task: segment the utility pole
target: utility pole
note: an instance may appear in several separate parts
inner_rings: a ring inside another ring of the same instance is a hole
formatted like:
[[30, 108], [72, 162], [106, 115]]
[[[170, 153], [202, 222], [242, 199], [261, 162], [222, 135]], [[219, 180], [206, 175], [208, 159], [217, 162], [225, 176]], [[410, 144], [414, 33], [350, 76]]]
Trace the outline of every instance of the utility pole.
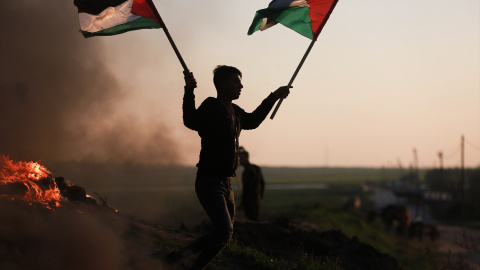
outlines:
[[414, 176], [416, 183], [416, 189], [415, 194], [416, 198], [415, 217], [416, 218], [420, 217], [421, 207], [420, 204], [421, 195], [420, 186], [419, 174], [418, 167], [418, 157], [416, 148], [413, 149], [414, 159], [413, 170]]
[[327, 146], [325, 149], [325, 167], [328, 167], [329, 165], [329, 149]]
[[416, 148], [413, 149], [414, 159], [414, 164], [413, 166], [416, 184], [416, 187], [419, 191], [420, 187], [419, 175], [418, 168], [418, 157]]
[[465, 176], [464, 157], [464, 153], [465, 139], [463, 134], [461, 137], [461, 176], [460, 174], [461, 180], [461, 207], [462, 211], [463, 211], [465, 203]]
[[444, 183], [444, 178], [443, 161], [443, 152], [439, 150], [438, 155], [440, 163], [439, 166], [439, 172], [437, 181], [441, 183], [442, 186]]
[[439, 150], [438, 155], [440, 163], [440, 170], [443, 170], [443, 153], [444, 152], [440, 151]]

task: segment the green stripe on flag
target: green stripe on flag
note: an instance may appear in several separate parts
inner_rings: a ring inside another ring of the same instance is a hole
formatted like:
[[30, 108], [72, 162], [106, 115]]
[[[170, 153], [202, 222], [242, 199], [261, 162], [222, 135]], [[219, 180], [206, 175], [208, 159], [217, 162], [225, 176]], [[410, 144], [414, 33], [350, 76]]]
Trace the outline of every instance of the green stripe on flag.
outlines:
[[81, 31], [85, 38], [96, 36], [104, 36], [115, 35], [123, 33], [134, 30], [143, 29], [157, 29], [163, 27], [153, 19], [149, 18], [141, 17], [131, 22], [122, 24], [106, 29], [97, 32], [93, 32]]
[[310, 39], [313, 39], [313, 34], [311, 26], [311, 21], [309, 15], [309, 7], [290, 7], [292, 8], [280, 9], [273, 9], [269, 8], [260, 10], [257, 11], [252, 23], [247, 34], [250, 35], [259, 30], [260, 26], [262, 23], [263, 18], [268, 18], [268, 20], [273, 20], [281, 24]]

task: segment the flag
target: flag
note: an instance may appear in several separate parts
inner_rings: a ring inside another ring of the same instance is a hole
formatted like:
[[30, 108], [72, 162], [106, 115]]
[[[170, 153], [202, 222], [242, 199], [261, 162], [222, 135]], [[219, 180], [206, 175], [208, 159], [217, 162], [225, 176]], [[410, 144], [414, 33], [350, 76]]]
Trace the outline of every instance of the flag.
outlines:
[[316, 40], [318, 36], [323, 28], [338, 0], [273, 0], [266, 9], [258, 10], [248, 31], [248, 36], [259, 30], [263, 31], [279, 23], [312, 40]]
[[162, 28], [164, 25], [153, 4], [152, 0], [74, 0], [74, 4], [78, 9], [80, 26], [80, 30], [85, 37], [115, 35], [134, 30], [143, 29], [149, 29]]

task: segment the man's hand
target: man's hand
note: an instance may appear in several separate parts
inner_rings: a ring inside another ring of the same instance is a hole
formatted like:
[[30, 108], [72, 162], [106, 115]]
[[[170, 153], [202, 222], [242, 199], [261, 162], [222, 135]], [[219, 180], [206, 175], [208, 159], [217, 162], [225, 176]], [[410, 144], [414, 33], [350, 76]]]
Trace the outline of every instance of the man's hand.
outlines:
[[289, 88], [292, 88], [292, 86], [283, 86], [281, 87], [280, 87], [275, 91], [272, 93], [274, 94], [276, 98], [286, 98], [290, 92]]
[[184, 71], [185, 87], [185, 88], [189, 89], [193, 89], [197, 87], [197, 83], [194, 77], [192, 72]]

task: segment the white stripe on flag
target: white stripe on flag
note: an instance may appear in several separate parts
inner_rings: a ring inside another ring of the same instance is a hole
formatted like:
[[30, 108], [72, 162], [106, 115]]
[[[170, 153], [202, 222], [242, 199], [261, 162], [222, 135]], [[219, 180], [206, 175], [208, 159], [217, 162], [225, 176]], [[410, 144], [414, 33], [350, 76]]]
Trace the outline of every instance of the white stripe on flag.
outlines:
[[123, 3], [115, 7], [110, 7], [106, 9], [99, 14], [95, 15], [84, 13], [79, 13], [80, 30], [93, 33], [106, 29], [135, 20], [141, 17], [137, 15], [132, 14], [131, 11], [133, 0], [128, 0]]

